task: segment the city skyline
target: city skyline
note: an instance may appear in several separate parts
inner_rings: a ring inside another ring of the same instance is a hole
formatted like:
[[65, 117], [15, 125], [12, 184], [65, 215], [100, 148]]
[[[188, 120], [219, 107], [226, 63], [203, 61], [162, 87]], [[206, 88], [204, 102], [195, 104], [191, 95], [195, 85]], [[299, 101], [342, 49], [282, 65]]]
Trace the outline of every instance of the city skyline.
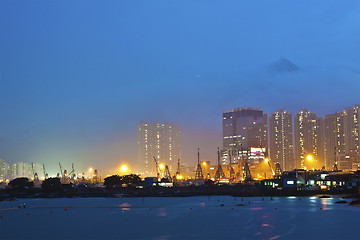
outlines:
[[200, 146], [202, 159], [216, 162], [216, 147], [222, 146], [221, 121], [221, 111], [238, 106], [262, 106], [265, 112], [272, 113], [280, 108], [295, 114], [305, 107], [321, 117], [331, 113], [335, 113], [360, 102], [359, 40], [360, 2], [352, 0], [341, 2], [313, 2], [310, 8], [305, 1], [230, 1], [223, 3], [216, 1], [187, 1], [175, 3], [163, 1], [141, 3], [112, 1], [106, 3], [91, 1], [63, 2], [47, 1], [28, 2], [30, 1], [0, 1], [0, 71], [1, 94], [0, 99], [0, 157], [8, 163], [25, 162], [43, 162], [50, 173], [57, 174], [59, 161], [68, 170], [73, 162], [76, 168], [85, 170], [91, 167], [98, 169], [102, 175], [114, 173], [107, 171], [118, 169], [122, 163], [135, 163], [137, 158], [136, 125], [140, 120], [173, 122], [183, 128], [184, 162], [189, 164], [196, 161], [196, 151]]

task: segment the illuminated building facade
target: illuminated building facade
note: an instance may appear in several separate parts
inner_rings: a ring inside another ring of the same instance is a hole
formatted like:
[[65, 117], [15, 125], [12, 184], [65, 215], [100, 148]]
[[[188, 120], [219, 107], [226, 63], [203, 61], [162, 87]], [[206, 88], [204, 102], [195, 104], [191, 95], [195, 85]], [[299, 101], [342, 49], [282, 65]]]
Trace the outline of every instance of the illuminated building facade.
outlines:
[[7, 179], [11, 176], [9, 175], [10, 173], [10, 165], [4, 161], [0, 158], [0, 181], [3, 180]]
[[154, 160], [154, 155], [158, 162], [168, 166], [171, 173], [175, 173], [177, 166], [177, 161], [182, 158], [182, 132], [181, 128], [174, 124], [166, 122], [162, 124], [157, 122], [149, 123], [145, 121], [141, 121], [138, 125], [138, 161], [139, 169], [144, 176], [148, 176], [156, 174], [156, 170]]
[[314, 168], [318, 169], [323, 167], [325, 163], [324, 160], [324, 139], [323, 122], [323, 118], [317, 117], [315, 113], [311, 113], [308, 109], [303, 109], [298, 113], [294, 115], [294, 126], [295, 160], [297, 168]]
[[243, 148], [244, 150], [249, 149], [252, 147], [260, 147], [267, 148], [268, 144], [267, 133], [267, 114], [263, 113], [262, 108], [246, 107], [242, 108], [238, 108], [223, 111], [223, 119], [222, 123], [223, 131], [223, 150], [235, 149], [239, 150]]
[[336, 157], [338, 152], [342, 152], [344, 142], [344, 136], [342, 118], [342, 114], [340, 111], [339, 113], [331, 114], [326, 114], [324, 120], [324, 126], [325, 148], [325, 168], [329, 170], [334, 170], [334, 167], [336, 162]]
[[360, 110], [360, 105], [356, 105], [352, 108], [346, 108], [342, 111], [334, 114], [329, 114], [325, 116], [325, 157], [327, 166], [330, 170], [336, 163], [337, 168], [343, 170], [358, 170], [353, 168], [354, 164], [356, 167], [360, 161], [360, 138], [359, 140], [360, 132], [359, 128]]
[[281, 169], [287, 171], [292, 170], [296, 167], [294, 160], [293, 135], [292, 114], [287, 112], [283, 110], [277, 110], [276, 112], [269, 115], [269, 136], [270, 158], [272, 163], [280, 163]]

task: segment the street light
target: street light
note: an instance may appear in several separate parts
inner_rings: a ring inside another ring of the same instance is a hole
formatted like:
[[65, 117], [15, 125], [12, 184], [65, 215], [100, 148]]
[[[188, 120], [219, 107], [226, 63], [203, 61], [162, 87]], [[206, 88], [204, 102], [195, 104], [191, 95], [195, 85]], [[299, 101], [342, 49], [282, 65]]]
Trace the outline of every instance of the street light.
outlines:
[[125, 172], [125, 171], [129, 170], [128, 169], [127, 165], [122, 165], [121, 167], [121, 171]]

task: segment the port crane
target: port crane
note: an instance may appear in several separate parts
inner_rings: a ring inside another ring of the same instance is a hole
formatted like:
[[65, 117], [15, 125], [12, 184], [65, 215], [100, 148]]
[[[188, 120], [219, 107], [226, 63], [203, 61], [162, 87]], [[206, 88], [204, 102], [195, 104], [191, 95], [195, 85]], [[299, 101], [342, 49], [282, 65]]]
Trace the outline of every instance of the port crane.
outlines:
[[280, 164], [281, 163], [276, 163], [275, 166], [275, 175], [278, 176], [282, 175], [282, 170]]
[[232, 157], [231, 151], [233, 150], [229, 150], [228, 152], [229, 158], [229, 176], [230, 180], [234, 180], [235, 178], [235, 173], [234, 169], [231, 165], [231, 155]]
[[200, 156], [199, 149], [198, 147], [197, 158], [197, 166], [195, 174], [195, 180], [202, 180], [203, 178], [203, 174], [200, 162]]
[[161, 179], [160, 178], [161, 168], [160, 170], [159, 165], [157, 160], [154, 155], [153, 158], [155, 163], [157, 175], [157, 179]]
[[178, 159], [177, 169], [175, 179], [180, 179], [181, 177], [181, 172], [180, 163], [180, 159]]
[[245, 182], [248, 182], [252, 180], [252, 176], [250, 170], [249, 164], [248, 163], [246, 158], [245, 160], [243, 156], [244, 154], [242, 146], [241, 148], [241, 158], [239, 162], [239, 167], [240, 167], [242, 163], [243, 167], [243, 178]]
[[220, 161], [220, 155], [219, 146], [218, 148], [217, 154], [218, 162], [218, 167], [215, 174], [215, 180], [219, 181], [220, 179], [225, 177]]
[[164, 177], [167, 181], [172, 182], [172, 178], [170, 173], [168, 165], [165, 165], [164, 176]]
[[[74, 165], [72, 162], [72, 170], [69, 174], [66, 169], [63, 172], [62, 167], [60, 161], [59, 164], [61, 177], [61, 181], [64, 183], [72, 182], [69, 180], [75, 181], [75, 175], [76, 177], [75, 172]], [[59, 177], [60, 177], [59, 173], [58, 176]]]
[[38, 175], [34, 170], [34, 164], [33, 163], [31, 164], [32, 168], [32, 172], [34, 179], [34, 183], [39, 183], [39, 180]]
[[45, 169], [45, 165], [43, 163], [43, 167], [44, 179], [46, 180], [48, 178], [48, 174], [47, 174]]
[[270, 159], [268, 157], [267, 152], [265, 149], [264, 156], [264, 160], [269, 166], [271, 170], [273, 175], [275, 175], [275, 172], [270, 162]]

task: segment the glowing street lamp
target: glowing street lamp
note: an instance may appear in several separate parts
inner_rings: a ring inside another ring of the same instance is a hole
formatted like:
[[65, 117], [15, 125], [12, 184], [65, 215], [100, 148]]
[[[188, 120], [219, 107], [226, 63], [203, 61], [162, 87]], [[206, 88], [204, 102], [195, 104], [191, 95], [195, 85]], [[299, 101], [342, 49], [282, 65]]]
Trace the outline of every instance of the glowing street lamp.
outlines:
[[306, 158], [308, 161], [312, 161], [313, 159], [314, 158], [310, 155], [309, 154]]
[[159, 166], [159, 167], [161, 170], [165, 169], [165, 165], [161, 163]]
[[126, 172], [128, 169], [127, 165], [122, 165], [121, 167], [121, 171]]

